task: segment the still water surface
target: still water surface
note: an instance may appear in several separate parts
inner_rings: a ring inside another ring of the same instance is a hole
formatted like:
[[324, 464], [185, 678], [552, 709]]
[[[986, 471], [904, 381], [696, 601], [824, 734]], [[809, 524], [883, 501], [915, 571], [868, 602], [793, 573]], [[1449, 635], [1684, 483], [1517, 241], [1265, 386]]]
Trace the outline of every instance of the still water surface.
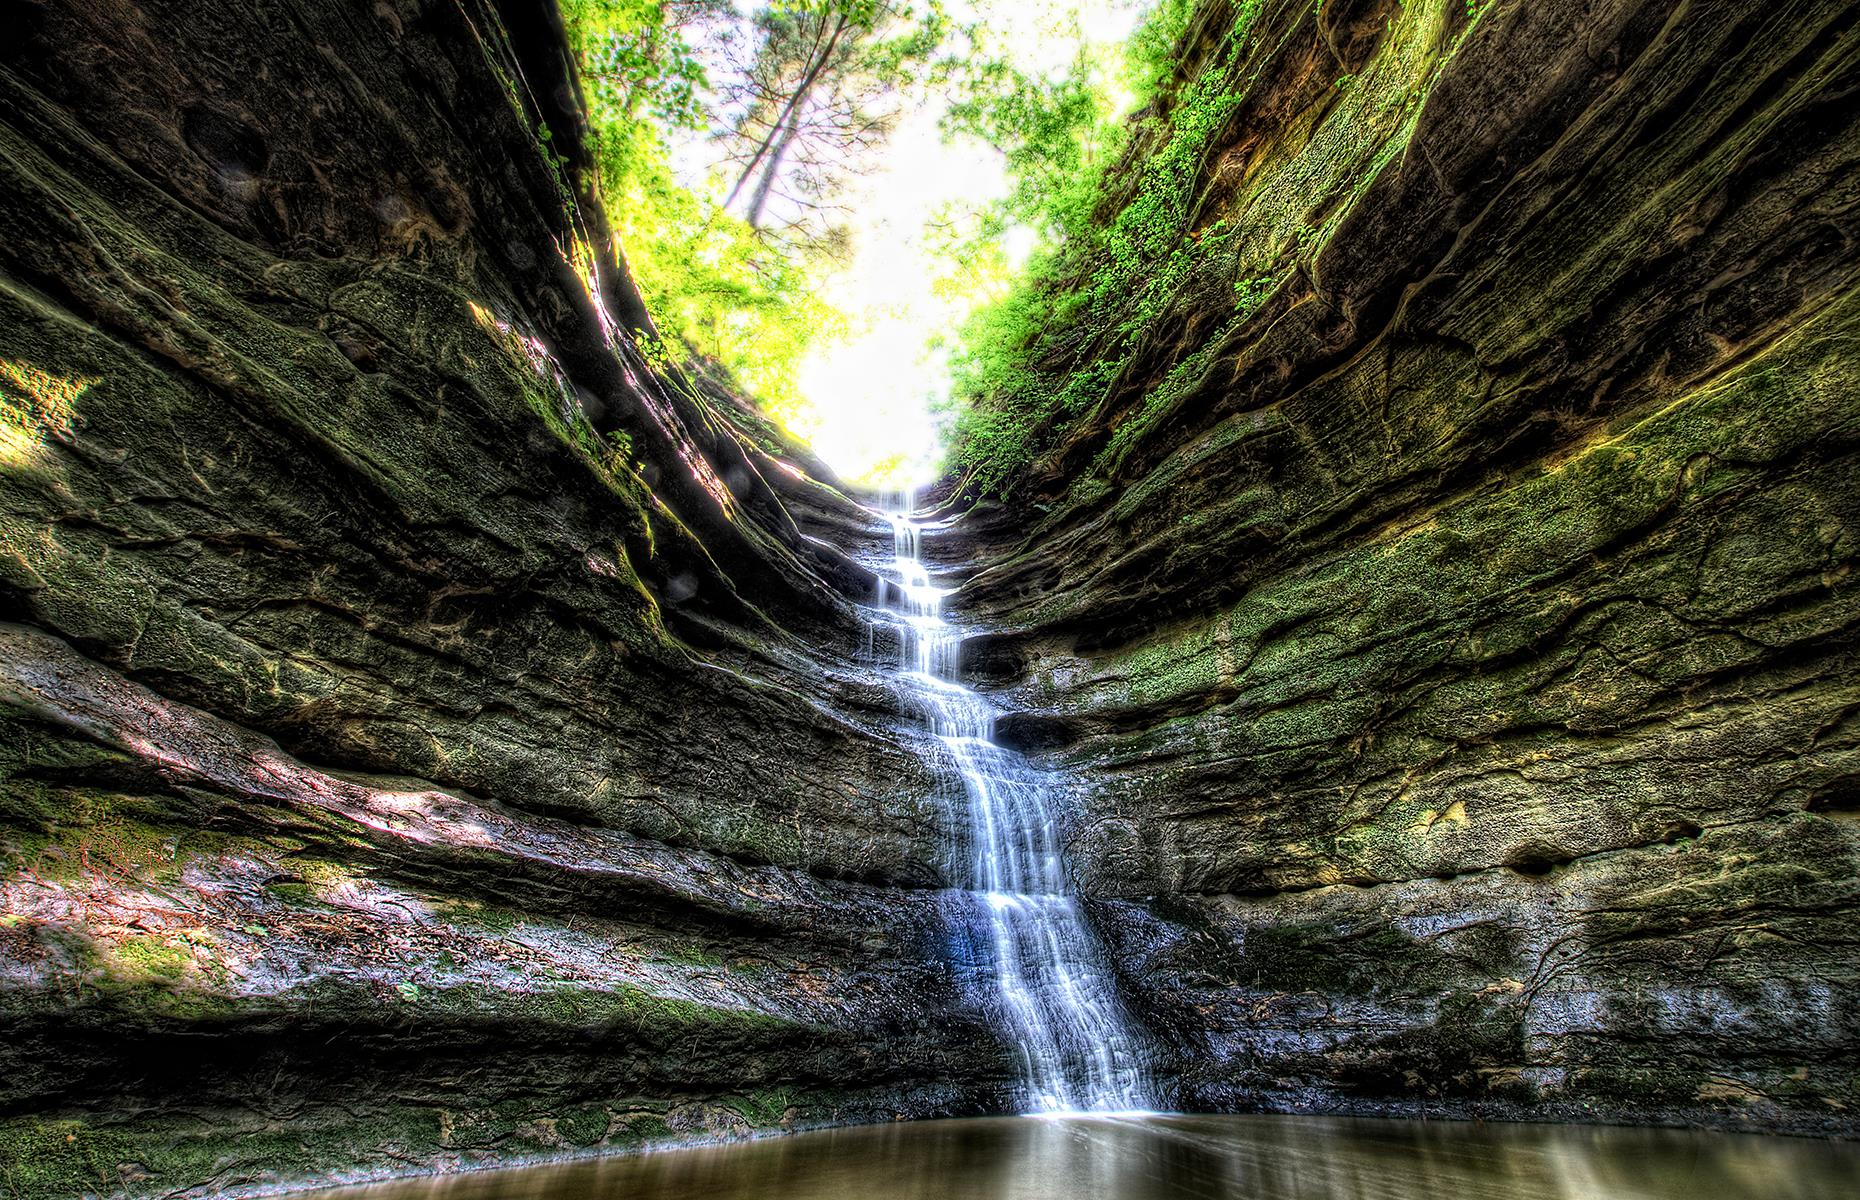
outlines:
[[989, 1200], [1227, 1200], [1851, 1200], [1860, 1195], [1860, 1145], [1803, 1139], [1663, 1130], [1263, 1116], [1150, 1116], [1146, 1117], [1002, 1118], [921, 1122], [825, 1131], [748, 1143], [390, 1183], [318, 1194], [317, 1200]]

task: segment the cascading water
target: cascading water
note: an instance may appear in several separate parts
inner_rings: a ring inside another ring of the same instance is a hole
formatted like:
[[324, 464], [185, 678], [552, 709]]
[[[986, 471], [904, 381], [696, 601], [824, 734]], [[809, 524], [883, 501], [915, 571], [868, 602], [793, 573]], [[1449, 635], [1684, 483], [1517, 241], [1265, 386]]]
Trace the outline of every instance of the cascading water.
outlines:
[[994, 743], [995, 710], [986, 699], [957, 681], [961, 635], [943, 618], [944, 590], [934, 586], [921, 559], [923, 528], [911, 520], [909, 497], [898, 512], [889, 513], [895, 532], [896, 589], [882, 588], [883, 605], [905, 625], [898, 686], [924, 716], [960, 776], [968, 817], [966, 919], [979, 930], [1012, 1040], [1020, 1053], [1027, 1112], [1136, 1111], [1149, 1106], [1137, 1049], [1109, 977], [1109, 967], [1069, 888], [1060, 857], [1054, 781], [1019, 754]]

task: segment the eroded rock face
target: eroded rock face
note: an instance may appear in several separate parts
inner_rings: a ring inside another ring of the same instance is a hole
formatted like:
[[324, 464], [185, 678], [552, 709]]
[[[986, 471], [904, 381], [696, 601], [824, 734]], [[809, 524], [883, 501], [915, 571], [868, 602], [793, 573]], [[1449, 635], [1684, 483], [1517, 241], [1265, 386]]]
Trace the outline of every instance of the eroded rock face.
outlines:
[[[641, 319], [592, 195], [562, 41], [530, 4], [95, 3], [9, 3], [0, 117], [0, 1009], [0, 1179], [21, 1194], [202, 1192], [817, 1122], [985, 1107], [1012, 1069], [951, 946], [939, 864], [952, 837], [850, 607], [875, 584], [843, 550], [878, 534], [841, 496], [772, 460], [750, 415], [710, 385], [667, 386], [609, 328]], [[1854, 1133], [1856, 1033], [1855, 354], [1855, 12], [1851, 5], [1416, 2], [1204, 4], [1180, 72], [1191, 78], [1238, 17], [1253, 23], [1231, 84], [1243, 97], [1198, 172], [1198, 204], [1242, 231], [1188, 286], [1106, 401], [1062, 431], [1014, 510], [972, 515], [929, 558], [983, 557], [960, 602], [1003, 631], [968, 647], [966, 666], [1022, 710], [1001, 733], [1081, 781], [1073, 858], [1179, 1104], [1709, 1122]]]
[[1236, 18], [1255, 22], [1229, 78], [1243, 97], [1198, 166], [1196, 228], [1235, 226], [1230, 251], [1204, 262], [1103, 402], [1067, 426], [1022, 486], [1018, 541], [990, 517], [991, 565], [962, 588], [967, 607], [1010, 626], [978, 659], [1026, 710], [1007, 732], [1086, 782], [1073, 852], [1137, 999], [1173, 1041], [1185, 1103], [1692, 1120], [1852, 1134], [1860, 1107], [1855, 780], [1860, 777], [1854, 564], [1860, 541], [1860, 293], [1856, 281], [1860, 59], [1852, 4], [1488, 3], [1389, 3], [1203, 5], [1184, 50], [1207, 58]]
[[862, 530], [868, 515], [760, 447], [769, 435], [726, 395], [656, 379], [612, 324], [639, 316], [585, 173], [574, 82], [549, 6], [440, 3], [8, 3], [0, 109], [0, 635], [0, 1176], [9, 1195], [201, 1191], [815, 1122], [957, 1111], [986, 1102], [1008, 1063], [966, 1001], [935, 890], [950, 834], [888, 692], [857, 661], [866, 636], [847, 598], [869, 596], [873, 578], [813, 533]]

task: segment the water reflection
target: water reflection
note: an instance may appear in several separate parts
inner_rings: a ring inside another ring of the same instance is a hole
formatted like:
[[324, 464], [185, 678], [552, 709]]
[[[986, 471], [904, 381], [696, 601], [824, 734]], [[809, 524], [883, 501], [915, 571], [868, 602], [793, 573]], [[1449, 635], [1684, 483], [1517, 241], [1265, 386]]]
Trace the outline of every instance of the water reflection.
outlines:
[[742, 1144], [387, 1184], [323, 1193], [318, 1200], [970, 1200], [1042, 1200], [1226, 1198], [1237, 1200], [1671, 1200], [1852, 1200], [1860, 1174], [1860, 1146], [1851, 1143], [1681, 1131], [1260, 1116], [1160, 1116], [1139, 1118], [987, 1119], [911, 1123], [828, 1131]]

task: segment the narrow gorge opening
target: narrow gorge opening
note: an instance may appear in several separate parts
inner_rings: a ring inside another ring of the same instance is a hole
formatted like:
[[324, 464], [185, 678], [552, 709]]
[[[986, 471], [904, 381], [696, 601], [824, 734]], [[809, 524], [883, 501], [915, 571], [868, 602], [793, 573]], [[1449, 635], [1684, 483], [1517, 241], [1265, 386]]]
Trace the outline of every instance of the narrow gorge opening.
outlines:
[[1860, 1170], [1857, 549], [1860, 545], [1860, 4], [1616, 0], [796, 0], [6, 0], [0, 122], [0, 1196], [203, 1197], [356, 1186], [372, 1200], [672, 1197], [1847, 1197]]

